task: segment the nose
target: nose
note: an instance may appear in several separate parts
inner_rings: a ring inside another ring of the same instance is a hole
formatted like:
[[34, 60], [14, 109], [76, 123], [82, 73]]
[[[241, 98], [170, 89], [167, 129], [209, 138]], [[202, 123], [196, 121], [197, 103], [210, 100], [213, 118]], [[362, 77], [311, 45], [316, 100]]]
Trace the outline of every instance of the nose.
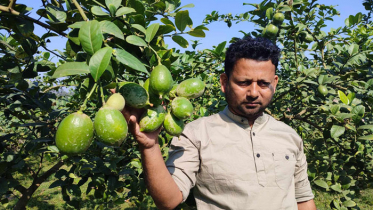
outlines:
[[250, 83], [252, 84], [248, 86], [247, 95], [247, 97], [252, 98], [257, 98], [259, 95], [259, 88], [257, 83], [256, 82], [252, 82], [254, 83]]

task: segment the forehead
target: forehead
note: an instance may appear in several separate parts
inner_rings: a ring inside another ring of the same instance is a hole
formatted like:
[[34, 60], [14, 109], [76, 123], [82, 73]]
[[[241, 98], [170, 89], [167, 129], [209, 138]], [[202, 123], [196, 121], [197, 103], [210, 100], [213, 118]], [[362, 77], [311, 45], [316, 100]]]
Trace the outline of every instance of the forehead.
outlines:
[[275, 65], [270, 61], [272, 60], [264, 61], [258, 61], [251, 59], [242, 58], [238, 60], [237, 60], [232, 70], [231, 75], [238, 76], [259, 76], [263, 77], [272, 76], [275, 74]]

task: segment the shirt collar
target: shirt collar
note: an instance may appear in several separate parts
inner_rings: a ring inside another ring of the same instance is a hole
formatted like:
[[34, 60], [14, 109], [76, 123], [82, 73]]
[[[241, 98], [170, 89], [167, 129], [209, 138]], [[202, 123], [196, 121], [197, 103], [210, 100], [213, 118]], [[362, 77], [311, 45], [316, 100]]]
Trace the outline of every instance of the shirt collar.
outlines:
[[[241, 116], [237, 115], [236, 115], [229, 110], [228, 106], [227, 105], [223, 111], [223, 113], [229, 117], [230, 119], [239, 124], [248, 125], [249, 125], [249, 121], [245, 118]], [[267, 115], [263, 113], [263, 114], [256, 119], [254, 123], [255, 127], [265, 123], [267, 118]]]

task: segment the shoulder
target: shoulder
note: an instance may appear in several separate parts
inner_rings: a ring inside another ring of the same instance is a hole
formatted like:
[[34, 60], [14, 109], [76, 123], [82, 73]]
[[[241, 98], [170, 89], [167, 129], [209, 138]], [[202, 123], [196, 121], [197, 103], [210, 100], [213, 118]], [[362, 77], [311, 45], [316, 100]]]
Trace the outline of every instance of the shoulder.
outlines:
[[285, 123], [281, 121], [279, 121], [273, 118], [272, 116], [268, 115], [268, 130], [269, 130], [275, 134], [276, 134], [276, 136], [280, 137], [280, 136], [285, 138], [288, 140], [292, 140], [293, 144], [294, 144], [299, 148], [297, 149], [301, 149], [303, 144], [303, 141], [296, 131], [291, 127]]
[[294, 129], [285, 123], [281, 121], [276, 120], [276, 119], [269, 115], [268, 116], [268, 122], [270, 125], [270, 129], [277, 131], [286, 132], [287, 132], [294, 135], [298, 135]]
[[225, 115], [220, 112], [209, 116], [199, 118], [191, 122], [187, 123], [184, 129], [183, 134], [191, 140], [194, 141], [200, 141], [200, 139], [204, 139], [201, 137], [206, 137], [212, 132], [222, 126], [226, 123], [223, 119]]

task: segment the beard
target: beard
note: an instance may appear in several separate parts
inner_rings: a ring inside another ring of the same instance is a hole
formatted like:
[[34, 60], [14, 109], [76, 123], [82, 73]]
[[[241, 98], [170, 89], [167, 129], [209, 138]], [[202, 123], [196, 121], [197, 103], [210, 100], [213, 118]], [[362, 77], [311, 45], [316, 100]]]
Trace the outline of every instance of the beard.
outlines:
[[[253, 121], [259, 117], [263, 115], [263, 113], [265, 110], [269, 105], [273, 97], [273, 94], [272, 96], [268, 103], [263, 103], [263, 101], [258, 101], [257, 99], [251, 98], [247, 98], [243, 101], [237, 101], [237, 97], [229, 91], [225, 94], [226, 102], [228, 103], [228, 107], [231, 112], [237, 115], [245, 118], [249, 120], [249, 121]], [[257, 105], [255, 106], [249, 106], [248, 103], [254, 103]]]

